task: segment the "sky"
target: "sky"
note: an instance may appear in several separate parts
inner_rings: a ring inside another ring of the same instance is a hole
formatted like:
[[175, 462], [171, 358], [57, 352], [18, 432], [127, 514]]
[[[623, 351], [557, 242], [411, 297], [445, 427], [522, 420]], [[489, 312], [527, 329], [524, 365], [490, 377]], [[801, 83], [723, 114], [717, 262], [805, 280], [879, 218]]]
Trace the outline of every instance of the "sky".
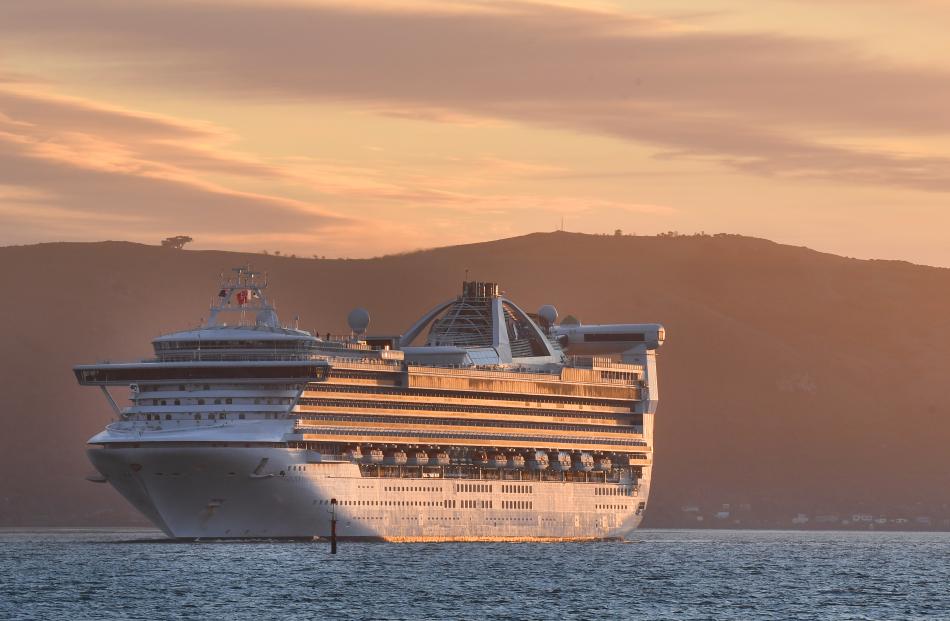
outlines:
[[641, 0], [550, 1], [546, 2], [223, 0], [5, 0], [0, 3], [0, 245], [118, 239], [154, 244], [168, 235], [192, 235], [192, 247], [335, 257], [366, 257], [551, 230], [652, 235], [666, 231], [746, 234], [859, 258], [889, 258], [950, 267], [950, 3], [943, 0]]

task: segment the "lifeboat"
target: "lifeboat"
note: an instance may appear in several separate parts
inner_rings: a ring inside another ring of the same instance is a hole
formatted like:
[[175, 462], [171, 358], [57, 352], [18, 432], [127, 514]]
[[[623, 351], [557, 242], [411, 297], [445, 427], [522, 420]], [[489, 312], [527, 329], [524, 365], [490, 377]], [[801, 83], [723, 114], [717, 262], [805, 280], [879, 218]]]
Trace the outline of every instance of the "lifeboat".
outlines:
[[363, 455], [363, 461], [367, 463], [373, 463], [378, 464], [384, 462], [384, 454], [382, 450], [378, 449], [371, 449], [369, 452]]
[[343, 453], [343, 457], [352, 461], [358, 461], [362, 459], [363, 455], [361, 450], [359, 446], [346, 449]]
[[574, 457], [573, 467], [576, 471], [585, 472], [590, 472], [594, 467], [594, 458], [590, 453], [582, 452]]
[[517, 469], [521, 469], [525, 467], [525, 457], [520, 454], [514, 454], [511, 458], [511, 467]]
[[428, 454], [423, 451], [414, 451], [416, 452], [411, 452], [408, 461], [408, 465], [424, 466], [428, 464], [430, 460]]
[[535, 451], [530, 457], [528, 461], [528, 466], [531, 470], [540, 471], [547, 469], [549, 466], [549, 457], [546, 451]]
[[408, 460], [407, 456], [405, 452], [401, 450], [391, 452], [387, 459], [387, 462], [392, 465], [402, 466], [406, 464]]
[[471, 459], [473, 464], [481, 466], [488, 466], [488, 458], [487, 454], [483, 451], [476, 451], [471, 454]]
[[557, 453], [556, 458], [552, 464], [553, 468], [558, 471], [569, 471], [572, 467], [572, 461], [570, 453], [562, 451]]
[[610, 471], [612, 467], [612, 461], [609, 457], [605, 456], [599, 456], [595, 462], [595, 469], [599, 471]]
[[496, 453], [491, 456], [489, 463], [490, 466], [496, 468], [504, 468], [508, 466], [509, 462], [508, 456], [501, 453]]
[[430, 462], [434, 462], [435, 465], [446, 466], [450, 464], [451, 462], [449, 455], [445, 451], [440, 451], [433, 456], [435, 457], [430, 457]]

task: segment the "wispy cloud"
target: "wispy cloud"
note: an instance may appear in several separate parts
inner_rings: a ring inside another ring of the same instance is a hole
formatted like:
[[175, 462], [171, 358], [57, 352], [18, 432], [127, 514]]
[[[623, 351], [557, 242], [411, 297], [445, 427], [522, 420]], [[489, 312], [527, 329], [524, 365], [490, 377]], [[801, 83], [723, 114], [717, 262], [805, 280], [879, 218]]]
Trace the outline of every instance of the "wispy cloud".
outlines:
[[117, 227], [123, 234], [151, 234], [156, 238], [170, 231], [212, 231], [220, 233], [320, 231], [322, 227], [353, 224], [353, 220], [306, 202], [230, 189], [204, 178], [201, 173], [267, 178], [283, 176], [281, 169], [226, 148], [232, 137], [225, 131], [209, 124], [140, 113], [76, 98], [63, 97], [22, 82], [0, 83], [0, 217], [9, 241], [28, 240], [38, 232], [60, 231], [70, 238], [97, 230], [105, 232]]

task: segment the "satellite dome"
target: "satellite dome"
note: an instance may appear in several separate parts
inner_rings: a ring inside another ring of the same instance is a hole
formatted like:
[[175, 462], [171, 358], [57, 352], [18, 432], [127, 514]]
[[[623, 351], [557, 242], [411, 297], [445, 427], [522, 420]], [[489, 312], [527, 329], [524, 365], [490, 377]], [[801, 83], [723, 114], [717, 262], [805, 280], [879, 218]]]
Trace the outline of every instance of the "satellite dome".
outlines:
[[546, 326], [554, 325], [558, 317], [558, 310], [552, 305], [547, 304], [541, 307], [538, 312], [538, 315], [542, 323]]
[[349, 327], [357, 335], [364, 334], [370, 322], [370, 316], [367, 310], [363, 308], [356, 308], [349, 313], [347, 319]]

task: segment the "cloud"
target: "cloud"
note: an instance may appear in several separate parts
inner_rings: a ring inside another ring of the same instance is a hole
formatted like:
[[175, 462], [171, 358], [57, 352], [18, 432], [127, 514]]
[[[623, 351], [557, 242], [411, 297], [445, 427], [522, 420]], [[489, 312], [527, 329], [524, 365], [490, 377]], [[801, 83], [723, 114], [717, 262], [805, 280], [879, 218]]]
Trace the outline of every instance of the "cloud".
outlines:
[[[80, 166], [56, 157], [45, 157], [31, 152], [33, 145], [0, 134], [0, 186], [28, 189], [35, 193], [28, 201], [34, 205], [45, 202], [52, 208], [70, 210], [79, 216], [93, 220], [108, 218], [114, 220], [133, 218], [144, 227], [160, 232], [164, 230], [210, 230], [230, 232], [319, 230], [320, 226], [346, 224], [347, 220], [311, 208], [307, 204], [276, 197], [232, 191], [212, 185], [164, 178], [131, 171]], [[30, 217], [17, 210], [18, 219], [48, 220], [48, 213], [38, 208]], [[23, 205], [23, 198], [15, 195], [0, 203], [0, 212], [11, 212], [4, 207], [8, 204]]]
[[281, 169], [235, 152], [229, 144], [237, 138], [228, 131], [205, 122], [178, 119], [125, 109], [79, 98], [63, 96], [49, 90], [21, 86], [14, 83], [5, 83], [0, 76], [0, 130], [18, 135], [34, 143], [36, 155], [43, 151], [49, 157], [64, 157], [86, 166], [94, 166], [96, 162], [121, 161], [127, 165], [173, 175], [176, 168], [187, 175], [196, 170], [242, 176], [281, 177]]
[[280, 168], [231, 151], [227, 145], [234, 138], [228, 132], [209, 124], [140, 113], [44, 91], [23, 80], [0, 82], [0, 221], [4, 242], [24, 242], [56, 235], [72, 239], [85, 236], [99, 237], [113, 230], [118, 236], [153, 237], [157, 239], [169, 232], [231, 234], [319, 232], [327, 228], [354, 225], [354, 221], [307, 202], [277, 196], [234, 190], [205, 179], [202, 173], [269, 179], [284, 176]]
[[[402, 116], [468, 124], [500, 119], [600, 134], [654, 145], [674, 157], [701, 156], [745, 172], [946, 191], [950, 184], [949, 159], [941, 154], [903, 154], [888, 147], [887, 137], [946, 135], [950, 129], [950, 72], [942, 68], [903, 65], [867, 54], [846, 43], [765, 33], [712, 33], [653, 17], [532, 3], [491, 4], [451, 3], [445, 9], [422, 4], [397, 9], [294, 2], [241, 2], [142, 0], [134, 3], [15, 0], [0, 4], [0, 33], [9, 44], [108, 58], [113, 77], [143, 88], [189, 88], [231, 97], [286, 101], [344, 101]], [[848, 135], [879, 142], [875, 150], [848, 143]]]

